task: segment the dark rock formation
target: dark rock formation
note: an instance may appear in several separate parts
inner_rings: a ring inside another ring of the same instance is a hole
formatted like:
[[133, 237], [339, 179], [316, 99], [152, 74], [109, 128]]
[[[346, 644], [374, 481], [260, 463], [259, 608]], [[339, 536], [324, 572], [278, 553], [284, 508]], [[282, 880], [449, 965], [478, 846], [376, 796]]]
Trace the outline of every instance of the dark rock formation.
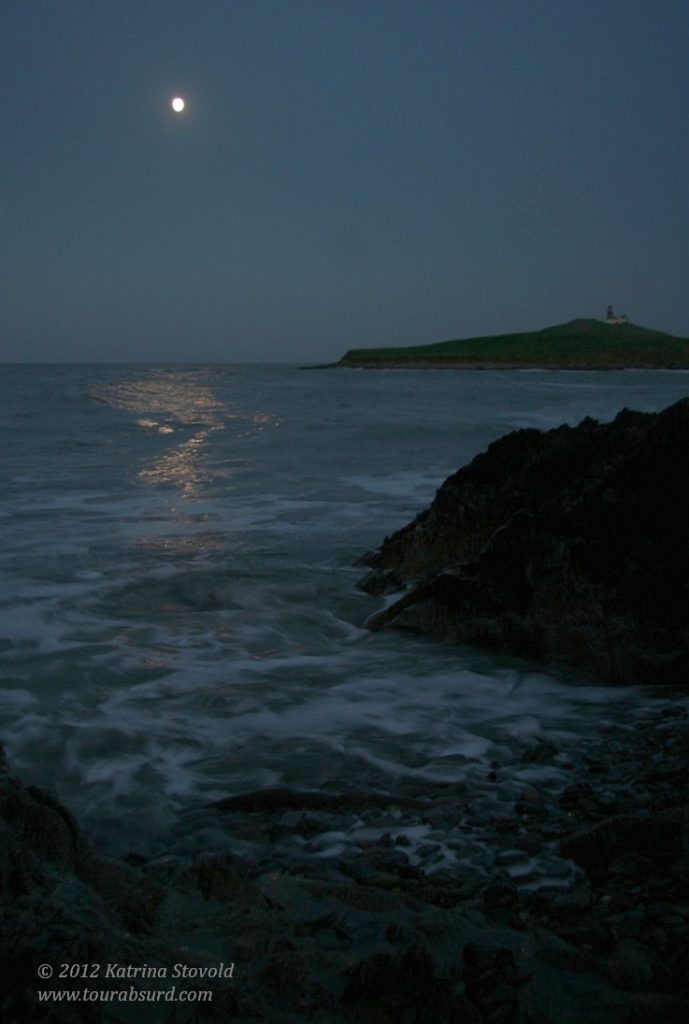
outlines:
[[390, 607], [370, 620], [370, 628], [396, 627], [506, 651], [545, 664], [569, 664], [611, 684], [661, 683], [685, 685], [689, 679], [689, 454], [689, 398], [655, 415], [624, 410], [608, 425], [587, 419], [574, 428], [564, 426], [549, 431], [521, 430], [500, 439], [444, 483], [430, 508], [383, 543], [380, 551], [361, 560], [375, 571], [360, 585], [378, 593], [385, 574], [403, 577], [412, 588]]
[[[399, 803], [400, 798], [373, 793], [330, 793], [279, 788], [260, 789], [221, 799], [209, 805], [225, 811], [265, 811], [279, 813], [288, 810], [311, 810], [336, 811], [348, 808], [360, 809], [364, 806], [376, 806], [385, 807], [394, 802]], [[402, 804], [415, 805], [416, 801], [402, 800]]]
[[[304, 857], [289, 864], [245, 862], [229, 853], [212, 851], [190, 859], [170, 855], [134, 866], [98, 855], [60, 801], [46, 790], [24, 785], [0, 764], [0, 958], [4, 967], [0, 1011], [7, 1024], [254, 1024], [257, 1020], [280, 1024], [404, 1024], [510, 1024], [585, 1024], [605, 1018], [606, 1024], [685, 1024], [689, 993], [689, 795], [686, 766], [689, 749], [689, 717], [684, 706], [660, 706], [640, 719], [633, 717], [597, 738], [581, 738], [563, 791], [520, 791], [496, 781], [501, 805], [491, 814], [454, 786], [430, 785], [420, 807], [391, 818], [395, 830], [425, 819], [455, 820], [464, 832], [475, 815], [489, 863], [480, 877], [461, 862], [435, 872], [405, 860], [406, 838], [398, 832], [360, 850], [353, 860]], [[533, 887], [531, 873], [508, 874], [514, 853], [555, 845], [579, 866], [568, 885]], [[206, 810], [238, 832], [252, 819], [267, 828], [279, 812], [273, 796]], [[176, 992], [211, 991], [212, 1001], [119, 1001], [122, 993], [166, 994], [176, 984]], [[173, 978], [174, 964], [206, 967], [233, 962], [233, 976], [183, 980]], [[359, 808], [333, 806], [325, 828], [342, 829], [347, 815], [365, 813], [366, 793]], [[47, 990], [73, 994], [103, 992], [99, 1001], [42, 1001], [38, 993]], [[126, 978], [108, 975], [107, 965], [153, 969], [167, 973]], [[556, 753], [544, 744], [526, 747], [521, 763], [534, 764]], [[84, 977], [78, 965], [101, 965], [99, 976]], [[78, 976], [59, 978], [61, 964], [77, 965]], [[37, 971], [42, 964], [54, 967], [54, 977], [42, 981]], [[298, 814], [289, 804], [282, 817]]]

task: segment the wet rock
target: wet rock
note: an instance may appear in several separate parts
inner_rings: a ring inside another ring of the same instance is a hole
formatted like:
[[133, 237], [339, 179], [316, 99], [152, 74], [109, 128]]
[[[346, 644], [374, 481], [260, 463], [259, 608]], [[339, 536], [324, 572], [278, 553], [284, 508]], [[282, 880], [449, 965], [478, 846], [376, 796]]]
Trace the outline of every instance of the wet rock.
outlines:
[[[0, 914], [4, 923], [0, 936], [0, 958], [3, 964], [2, 1016], [9, 1022], [31, 1021], [40, 1024], [112, 1024], [123, 1019], [93, 1002], [45, 1007], [38, 1005], [36, 969], [40, 963], [52, 965], [55, 972], [48, 987], [58, 990], [89, 987], [88, 978], [59, 978], [57, 967], [61, 964], [105, 964], [115, 962], [135, 965], [208, 964], [205, 929], [198, 919], [197, 899], [160, 883], [153, 870], [145, 872], [128, 864], [96, 855], [67, 809], [48, 790], [25, 786], [7, 772], [0, 773], [0, 879]], [[218, 998], [215, 1007], [237, 1005], [225, 982], [215, 987]], [[144, 1024], [145, 1014], [133, 1010], [127, 1018], [128, 1024]], [[102, 976], [98, 983], [106, 990], [114, 985]], [[185, 934], [185, 948], [177, 946], [177, 935]], [[189, 1016], [182, 1013], [179, 1024], [188, 1024]], [[208, 1021], [218, 1021], [222, 1017], [209, 1015]]]
[[37, 857], [66, 868], [76, 868], [87, 855], [86, 845], [82, 839], [78, 826], [69, 811], [61, 805], [48, 790], [35, 786], [22, 786], [7, 772], [0, 775], [0, 816], [10, 828], [23, 848]]
[[621, 989], [629, 991], [642, 991], [647, 987], [653, 976], [653, 968], [644, 948], [637, 942], [632, 939], [625, 939], [618, 944], [607, 962], [606, 972], [611, 981]]
[[522, 818], [537, 822], [547, 820], [551, 813], [549, 808], [541, 803], [531, 795], [526, 799], [523, 798], [515, 802], [515, 812]]
[[[96, 855], [58, 799], [0, 773], [0, 839], [0, 953], [10, 967], [4, 1019], [45, 1024], [26, 995], [35, 989], [35, 965], [57, 957], [85, 962], [208, 962], [209, 954], [235, 959], [241, 984], [214, 990], [214, 1006], [179, 1013], [179, 1024], [230, 1020], [325, 1024], [430, 1019], [455, 1023], [591, 1024], [604, 1005], [608, 1024], [684, 1024], [689, 997], [689, 821], [686, 772], [689, 732], [686, 716], [621, 705], [620, 721], [581, 739], [566, 769], [559, 754], [556, 764], [569, 780], [558, 801], [550, 789], [512, 782], [510, 757], [501, 755], [500, 788], [478, 781], [478, 795], [471, 785], [441, 787], [420, 781], [400, 789], [415, 800], [401, 811], [357, 794], [357, 809], [347, 800], [304, 808], [299, 793], [255, 803], [253, 795], [220, 819], [228, 835], [263, 834], [265, 841], [276, 824], [287, 838], [283, 849], [269, 845], [246, 860], [213, 851], [193, 859], [177, 856], [125, 864]], [[308, 818], [318, 825], [317, 832], [345, 833], [366, 823], [366, 845], [349, 844], [339, 856], [308, 855], [303, 843], [290, 841]], [[57, 846], [26, 828], [33, 814], [43, 823], [63, 821]], [[624, 792], [649, 808], [609, 814], [605, 808], [623, 806]], [[427, 813], [438, 817], [433, 829], [418, 830]], [[428, 845], [428, 858], [417, 863], [417, 843]], [[542, 808], [545, 818], [530, 818], [527, 807]], [[516, 752], [516, 779], [526, 779]], [[511, 814], [515, 794], [523, 815]], [[115, 1024], [96, 1014], [92, 1024]], [[577, 868], [557, 856], [572, 855]], [[136, 1015], [127, 1024], [149, 1024]], [[451, 855], [440, 870], [436, 858]]]
[[41, 876], [31, 858], [27, 857], [25, 848], [12, 828], [5, 821], [0, 821], [0, 893], [4, 898], [16, 899], [29, 893], [32, 887], [38, 884]]
[[553, 761], [558, 752], [556, 747], [552, 744], [544, 741], [539, 741], [531, 748], [527, 750], [522, 754], [521, 761], [522, 765], [534, 765], [547, 764]]
[[317, 791], [292, 789], [287, 787], [273, 787], [242, 793], [215, 801], [208, 806], [224, 812], [276, 814], [291, 810], [309, 810], [329, 812], [340, 812], [344, 810], [360, 811], [367, 807], [386, 808], [393, 806], [416, 807], [419, 802], [411, 798], [370, 792], [356, 793], [332, 793]]
[[449, 908], [456, 906], [466, 899], [468, 894], [461, 882], [453, 881], [435, 882], [431, 879], [425, 882], [413, 890], [415, 898], [438, 907]]
[[129, 931], [136, 932], [148, 931], [153, 925], [157, 912], [165, 898], [163, 890], [140, 872], [127, 864], [104, 858], [93, 857], [89, 859], [79, 873], [80, 878], [94, 890], [107, 906], [115, 912]]
[[482, 899], [483, 907], [486, 914], [491, 920], [505, 924], [515, 928], [522, 928], [522, 922], [519, 917], [520, 899], [517, 886], [505, 873], [503, 877], [498, 877], [485, 888]]
[[178, 885], [187, 884], [194, 886], [200, 891], [204, 899], [214, 899], [221, 902], [232, 901], [235, 905], [245, 903], [249, 900], [256, 898], [256, 889], [242, 869], [229, 854], [206, 854], [198, 857], [178, 875], [176, 881]]
[[405, 588], [405, 583], [401, 576], [394, 570], [390, 569], [374, 569], [357, 584], [358, 588], [372, 595], [383, 595], [397, 592]]
[[616, 815], [604, 819], [591, 826], [581, 829], [563, 840], [560, 844], [560, 851], [563, 856], [570, 858], [586, 869], [600, 871], [607, 868], [611, 861], [627, 852], [636, 839], [638, 831], [647, 823], [633, 815]]
[[679, 484], [689, 468], [689, 454], [685, 441], [689, 425], [689, 398], [655, 415], [623, 411], [608, 425], [586, 420], [574, 429], [566, 426], [545, 432], [517, 431], [496, 442], [442, 485], [431, 507], [386, 541], [375, 557], [378, 567], [400, 573], [413, 587], [399, 600], [369, 620], [371, 628], [401, 628], [506, 651], [543, 664], [569, 665], [609, 683], [664, 683], [686, 687], [689, 676], [689, 604], [685, 599], [689, 568], [689, 492]]
[[608, 870], [615, 860], [631, 853], [644, 854], [653, 860], [672, 861], [678, 858], [682, 851], [681, 824], [673, 811], [648, 818], [634, 815], [614, 815], [576, 832], [560, 842], [560, 851], [563, 856], [570, 858], [586, 870], [597, 872]]
[[514, 842], [514, 846], [528, 854], [538, 854], [543, 847], [543, 843], [541, 839], [534, 835], [515, 836]]
[[522, 791], [520, 795], [520, 802], [539, 802], [543, 801], [544, 797], [543, 793], [534, 787], [532, 786], [527, 786]]
[[[596, 971], [599, 962], [587, 949], [583, 948], [580, 942], [568, 941], [543, 928], [535, 928], [533, 932], [533, 940], [535, 955], [537, 960], [568, 974], [589, 973]], [[594, 939], [592, 945], [596, 946], [600, 944]]]
[[441, 971], [426, 947], [416, 945], [398, 954], [376, 954], [357, 963], [348, 970], [342, 998], [342, 1006], [347, 1020], [364, 1024], [455, 1024], [459, 1017], [459, 1004], [454, 994], [453, 981]]
[[600, 806], [595, 791], [589, 783], [576, 783], [565, 788], [560, 796], [559, 804], [565, 811], [576, 813], [577, 817], [600, 818]]
[[469, 1001], [474, 1005], [481, 1015], [481, 1019], [496, 1024], [514, 1024], [517, 1019], [518, 1005], [517, 1001], [518, 989], [528, 981], [528, 976], [518, 970], [511, 951], [507, 948], [470, 943], [465, 947], [463, 955], [464, 966], [463, 979]]

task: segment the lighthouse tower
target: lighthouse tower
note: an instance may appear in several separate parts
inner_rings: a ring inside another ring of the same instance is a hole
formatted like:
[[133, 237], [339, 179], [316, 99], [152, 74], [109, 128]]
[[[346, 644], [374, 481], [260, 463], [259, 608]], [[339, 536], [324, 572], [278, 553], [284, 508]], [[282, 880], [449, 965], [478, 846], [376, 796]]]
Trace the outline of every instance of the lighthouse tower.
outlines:
[[605, 322], [611, 325], [624, 324], [629, 322], [625, 314], [615, 315], [612, 305], [608, 305]]

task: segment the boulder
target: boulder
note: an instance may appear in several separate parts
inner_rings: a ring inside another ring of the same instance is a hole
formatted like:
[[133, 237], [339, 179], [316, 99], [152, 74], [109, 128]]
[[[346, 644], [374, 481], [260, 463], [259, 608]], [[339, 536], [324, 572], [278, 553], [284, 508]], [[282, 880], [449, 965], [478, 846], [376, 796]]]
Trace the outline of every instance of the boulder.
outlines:
[[409, 588], [401, 598], [368, 621], [371, 629], [394, 627], [508, 652], [548, 666], [570, 666], [607, 683], [686, 685], [689, 680], [689, 493], [683, 483], [689, 468], [689, 398], [657, 414], [623, 411], [608, 425], [586, 419], [576, 427], [561, 427], [548, 431], [518, 431], [498, 441], [444, 483], [430, 508], [387, 540], [367, 561], [373, 568], [403, 576]]
[[643, 856], [653, 863], [675, 863], [682, 855], [682, 821], [679, 813], [666, 811], [649, 817], [633, 814], [620, 814], [607, 817], [590, 826], [578, 830], [561, 841], [559, 848], [563, 856], [570, 858], [587, 871], [598, 873], [607, 871], [611, 863], [631, 853]]
[[423, 946], [414, 946], [399, 954], [377, 954], [358, 962], [348, 971], [342, 998], [343, 1007], [347, 1020], [364, 1024], [452, 1024], [460, 1019], [480, 1021], [481, 1017], [460, 1016], [462, 1009], [454, 994], [452, 981], [439, 970], [429, 950]]

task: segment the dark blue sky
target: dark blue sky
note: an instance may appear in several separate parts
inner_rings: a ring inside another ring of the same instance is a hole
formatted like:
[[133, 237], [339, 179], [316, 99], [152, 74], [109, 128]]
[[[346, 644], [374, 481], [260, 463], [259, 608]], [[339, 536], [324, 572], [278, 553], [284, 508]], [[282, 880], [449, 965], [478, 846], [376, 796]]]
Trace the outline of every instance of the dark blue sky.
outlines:
[[[0, 9], [2, 284], [0, 360], [329, 361], [353, 346], [429, 343], [450, 338], [538, 328], [580, 316], [602, 316], [609, 302], [637, 323], [689, 335], [689, 4], [682, 0], [196, 0], [1, 0]], [[188, 100], [183, 116], [172, 113], [169, 100], [178, 93]]]

